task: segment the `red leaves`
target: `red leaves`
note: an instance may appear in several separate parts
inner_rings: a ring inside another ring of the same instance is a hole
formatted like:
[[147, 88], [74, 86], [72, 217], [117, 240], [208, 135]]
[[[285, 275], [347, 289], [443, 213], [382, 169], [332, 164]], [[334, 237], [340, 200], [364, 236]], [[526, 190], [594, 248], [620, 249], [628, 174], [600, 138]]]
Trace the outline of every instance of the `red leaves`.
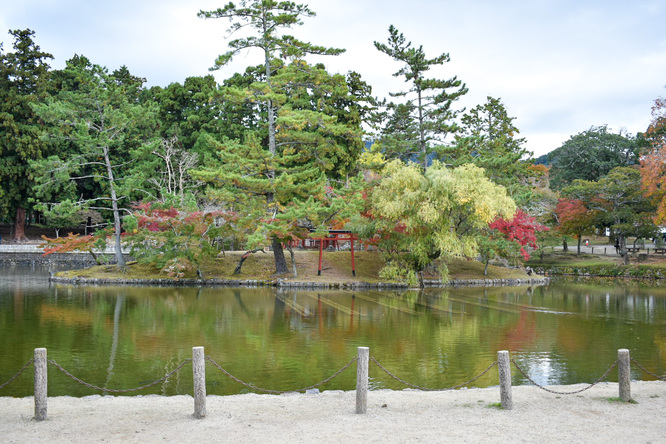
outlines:
[[197, 234], [201, 234], [205, 232], [210, 223], [217, 218], [222, 218], [226, 220], [234, 219], [236, 215], [232, 213], [221, 211], [204, 212], [200, 211], [188, 212], [181, 212], [174, 207], [166, 208], [155, 207], [153, 203], [143, 203], [135, 205], [134, 209], [140, 210], [137, 219], [138, 228], [147, 230], [153, 232], [162, 232], [172, 230], [176, 227], [184, 224], [195, 227], [192, 230]]
[[577, 222], [584, 218], [588, 211], [583, 202], [577, 199], [559, 199], [556, 210], [561, 226], [566, 226]]
[[549, 230], [549, 228], [537, 222], [535, 218], [531, 216], [519, 209], [516, 212], [513, 218], [509, 220], [498, 218], [488, 226], [492, 229], [496, 230], [503, 234], [506, 239], [510, 241], [515, 242], [521, 246], [520, 250], [525, 260], [529, 260], [529, 255], [523, 247], [528, 246], [534, 248], [538, 248], [536, 241], [536, 232]]
[[94, 243], [99, 239], [99, 236], [92, 235], [82, 236], [78, 234], [69, 233], [67, 237], [61, 237], [54, 239], [48, 238], [45, 236], [41, 236], [46, 242], [43, 257], [53, 253], [64, 253], [74, 251], [89, 251], [94, 247]]
[[573, 235], [579, 238], [584, 233], [590, 230], [594, 225], [594, 212], [588, 209], [582, 201], [578, 199], [559, 199], [557, 206], [555, 211], [559, 220], [558, 230], [563, 233]]

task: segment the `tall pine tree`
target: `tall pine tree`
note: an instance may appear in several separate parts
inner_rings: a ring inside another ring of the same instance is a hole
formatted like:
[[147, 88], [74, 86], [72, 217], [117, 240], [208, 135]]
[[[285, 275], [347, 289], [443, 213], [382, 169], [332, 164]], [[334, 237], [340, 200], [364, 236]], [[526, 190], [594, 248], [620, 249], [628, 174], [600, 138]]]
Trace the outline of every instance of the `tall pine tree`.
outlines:
[[[243, 0], [238, 5], [231, 3], [214, 11], [199, 11], [199, 17], [228, 19], [232, 22], [228, 30], [233, 33], [251, 29], [252, 35], [232, 40], [229, 44], [230, 50], [219, 56], [212, 70], [225, 66], [239, 52], [248, 49], [259, 49], [263, 54], [263, 79], [244, 88], [227, 88], [228, 100], [258, 104], [265, 110], [267, 134], [266, 139], [250, 133], [243, 136], [239, 146], [231, 142], [221, 146], [222, 161], [226, 163], [235, 152], [246, 154], [235, 163], [227, 163], [222, 175], [211, 177], [209, 171], [207, 179], [220, 184], [230, 191], [244, 190], [246, 197], [253, 200], [258, 196], [263, 200], [264, 216], [258, 228], [270, 241], [274, 253], [276, 273], [281, 274], [288, 271], [281, 242], [287, 239], [286, 224], [275, 223], [285, 216], [286, 201], [279, 197], [283, 195], [291, 199], [296, 197], [297, 189], [308, 190], [316, 196], [323, 183], [322, 170], [330, 169], [333, 161], [331, 152], [336, 150], [328, 143], [340, 135], [340, 127], [334, 128], [337, 120], [328, 116], [320, 109], [308, 110], [305, 104], [299, 105], [296, 83], [289, 80], [304, 76], [313, 79], [324, 74], [301, 61], [307, 54], [336, 55], [345, 50], [314, 45], [299, 40], [290, 35], [280, 35], [285, 30], [302, 23], [302, 19], [316, 15], [307, 6], [286, 1], [260, 0]], [[286, 64], [282, 60], [293, 60], [294, 64], [287, 66], [278, 74], [278, 69]], [[317, 94], [312, 88], [313, 83], [308, 83], [308, 94]], [[293, 138], [299, 128], [301, 132], [297, 140]], [[229, 174], [236, 175], [234, 180]]]
[[[411, 86], [405, 91], [390, 94], [394, 97], [405, 97], [407, 102], [401, 107], [393, 104], [388, 109], [395, 114], [391, 120], [393, 125], [400, 123], [406, 137], [398, 138], [394, 126], [384, 132], [384, 148], [389, 158], [394, 150], [407, 154], [418, 151], [418, 158], [426, 170], [432, 154], [438, 152], [448, 134], [458, 130], [454, 120], [459, 111], [452, 109], [453, 102], [468, 92], [464, 83], [455, 77], [445, 80], [424, 77], [431, 68], [450, 62], [449, 54], [445, 53], [431, 59], [427, 58], [422, 46], [413, 47], [411, 42], [407, 42], [403, 35], [392, 24], [389, 28], [389, 38], [387, 44], [374, 42], [376, 48], [404, 65], [392, 75], [403, 78]], [[391, 146], [397, 139], [398, 143], [395, 147]]]

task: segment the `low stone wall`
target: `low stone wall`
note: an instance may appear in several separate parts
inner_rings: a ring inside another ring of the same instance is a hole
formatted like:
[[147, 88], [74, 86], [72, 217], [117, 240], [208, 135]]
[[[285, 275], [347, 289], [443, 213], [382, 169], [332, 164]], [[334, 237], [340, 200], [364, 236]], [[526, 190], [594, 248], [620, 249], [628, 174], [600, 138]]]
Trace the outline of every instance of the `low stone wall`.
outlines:
[[[82, 268], [92, 266], [96, 264], [92, 256], [88, 253], [53, 253], [47, 256], [43, 256], [43, 251], [39, 248], [35, 248], [33, 253], [25, 249], [12, 251], [4, 247], [0, 253], [0, 265], [46, 265], [55, 264]], [[110, 263], [116, 263], [115, 255], [108, 253], [102, 253], [97, 256], [104, 257]], [[129, 255], [124, 255], [126, 260], [131, 260]]]

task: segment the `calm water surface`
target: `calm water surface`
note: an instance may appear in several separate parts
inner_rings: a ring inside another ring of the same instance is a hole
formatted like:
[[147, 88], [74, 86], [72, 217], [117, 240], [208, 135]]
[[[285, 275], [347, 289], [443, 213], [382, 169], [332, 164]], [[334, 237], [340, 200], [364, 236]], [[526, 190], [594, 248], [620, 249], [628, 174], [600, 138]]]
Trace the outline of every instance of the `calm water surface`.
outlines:
[[[113, 389], [131, 388], [154, 381], [190, 357], [192, 346], [204, 346], [206, 354], [231, 373], [259, 387], [281, 390], [296, 389], [321, 381], [354, 358], [358, 346], [366, 346], [382, 365], [409, 382], [431, 388], [449, 387], [468, 380], [488, 367], [496, 358], [497, 350], [509, 350], [513, 358], [540, 384], [566, 384], [595, 381], [616, 360], [618, 348], [629, 348], [634, 359], [657, 375], [666, 373], [666, 288], [619, 283], [556, 283], [541, 287], [472, 288], [419, 291], [286, 291], [263, 289], [119, 287], [83, 287], [48, 284], [48, 270], [40, 268], [0, 267], [0, 385], [6, 381], [32, 357], [34, 348], [47, 347], [49, 356], [76, 376], [92, 384]], [[98, 393], [74, 382], [49, 365], [49, 395], [83, 396]], [[168, 381], [137, 393], [192, 394], [191, 366], [187, 366]], [[208, 394], [236, 394], [250, 391], [207, 364]], [[28, 396], [32, 394], [32, 368], [0, 392], [0, 396]], [[321, 388], [352, 390], [355, 386], [355, 365]], [[371, 363], [370, 373], [372, 388], [404, 388]], [[497, 385], [496, 367], [471, 385], [481, 387]], [[514, 385], [529, 382], [513, 368]], [[635, 367], [633, 379], [652, 379]], [[616, 371], [607, 379], [616, 381]]]

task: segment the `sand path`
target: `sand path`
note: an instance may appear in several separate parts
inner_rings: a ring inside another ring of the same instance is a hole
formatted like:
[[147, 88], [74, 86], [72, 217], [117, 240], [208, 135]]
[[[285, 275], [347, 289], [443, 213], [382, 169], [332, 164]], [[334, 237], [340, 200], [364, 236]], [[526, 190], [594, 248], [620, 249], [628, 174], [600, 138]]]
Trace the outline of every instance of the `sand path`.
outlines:
[[[91, 396], [82, 398], [56, 397], [48, 399], [48, 421], [37, 422], [33, 419], [34, 407], [32, 398], [0, 398], [0, 441], [7, 443], [43, 442], [58, 443], [122, 442], [127, 443], [184, 442], [275, 443], [329, 443], [362, 442], [366, 443], [437, 442], [549, 443], [553, 442], [614, 443], [666, 443], [666, 382], [632, 382], [632, 397], [637, 403], [623, 403], [612, 400], [618, 396], [618, 384], [602, 383], [578, 395], [552, 395], [533, 386], [513, 387], [514, 410], [502, 410], [493, 405], [499, 402], [499, 388], [467, 389], [446, 392], [392, 391], [388, 390], [370, 391], [368, 401], [368, 414], [355, 414], [355, 392], [330, 391], [314, 394], [208, 396], [207, 415], [205, 419], [193, 419], [194, 400], [189, 396], [137, 396], [133, 397]], [[572, 391], [585, 385], [558, 387], [563, 391]]]

